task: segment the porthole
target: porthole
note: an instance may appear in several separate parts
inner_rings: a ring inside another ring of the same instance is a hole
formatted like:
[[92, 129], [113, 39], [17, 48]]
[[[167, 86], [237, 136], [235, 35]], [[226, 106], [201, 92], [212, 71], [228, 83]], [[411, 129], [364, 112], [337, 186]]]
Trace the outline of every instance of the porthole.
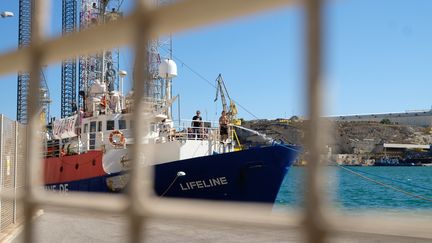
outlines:
[[63, 172], [63, 166], [60, 167], [60, 172]]
[[75, 169], [78, 170], [79, 166], [78, 162], [77, 164], [76, 162]]
[[95, 166], [96, 164], [96, 160], [94, 158], [92, 161], [92, 165]]

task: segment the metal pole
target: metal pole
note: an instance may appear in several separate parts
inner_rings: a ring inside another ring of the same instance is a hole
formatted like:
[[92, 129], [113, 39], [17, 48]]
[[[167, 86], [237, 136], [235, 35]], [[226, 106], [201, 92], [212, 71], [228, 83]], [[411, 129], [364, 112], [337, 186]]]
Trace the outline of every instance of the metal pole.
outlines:
[[125, 109], [124, 99], [123, 90], [123, 82], [124, 78], [122, 74], [120, 77], [119, 87], [119, 91], [120, 101], [121, 112], [122, 112], [124, 108]]
[[180, 110], [181, 112], [180, 107], [180, 94], [178, 94], [178, 114], [179, 126], [180, 128], [181, 122], [181, 117]]
[[172, 35], [170, 32], [170, 50], [169, 48], [170, 54], [170, 60], [173, 60], [173, 53], [172, 55], [173, 49]]
[[[0, 115], [0, 156], [0, 191], [3, 191], [4, 187], [3, 189], [3, 162], [4, 142], [4, 115]], [[3, 215], [0, 211], [0, 230], [2, 226], [2, 223], [1, 225]], [[2, 207], [2, 201], [0, 198], [0, 210]]]
[[17, 204], [16, 206], [18, 199], [17, 201], [16, 195], [17, 197], [17, 182], [18, 158], [18, 146], [19, 124], [16, 120], [15, 123], [15, 152], [14, 156], [15, 156], [14, 175], [14, 194], [15, 196], [13, 206], [13, 222], [14, 224], [17, 222], [16, 220]]
[[123, 79], [124, 79], [123, 75], [120, 75], [120, 79], [119, 92], [121, 97], [123, 97]]
[[148, 1], [135, 0], [136, 12], [142, 16], [136, 20], [134, 24], [134, 39], [135, 59], [133, 75], [134, 103], [134, 107], [133, 120], [136, 122], [132, 132], [135, 136], [135, 142], [131, 148], [132, 160], [131, 166], [129, 190], [127, 195], [129, 199], [130, 205], [128, 210], [129, 222], [129, 237], [130, 242], [135, 243], [141, 242], [144, 237], [144, 233], [142, 229], [146, 222], [147, 215], [141, 216], [140, 213], [145, 202], [141, 202], [140, 195], [150, 195], [152, 182], [152, 177], [149, 167], [145, 168], [142, 166], [153, 159], [153, 151], [143, 146], [142, 138], [146, 135], [150, 127], [149, 120], [144, 117], [142, 112], [149, 104], [142, 102], [143, 98], [153, 97], [152, 90], [148, 90], [152, 84], [153, 80], [150, 71], [150, 64], [148, 48], [148, 43], [150, 43], [150, 32], [152, 28], [152, 24], [147, 16], [151, 7]]
[[42, 46], [43, 40], [44, 26], [47, 26], [44, 20], [48, 14], [44, 12], [48, 8], [48, 1], [44, 0], [32, 0], [33, 17], [32, 20], [32, 42], [30, 43], [31, 57], [30, 77], [28, 99], [28, 127], [26, 145], [25, 178], [24, 195], [23, 199], [25, 220], [24, 227], [24, 242], [32, 242], [34, 238], [34, 227], [32, 223], [32, 218], [38, 204], [34, 200], [36, 192], [42, 184], [41, 173], [38, 173], [41, 166], [41, 151], [42, 151], [40, 134], [39, 133], [42, 129], [42, 125], [39, 116], [41, 109], [41, 105], [39, 101], [39, 95], [41, 78], [40, 71], [42, 67], [44, 55], [44, 50]]
[[[166, 74], [165, 82], [166, 82], [166, 92], [165, 96], [167, 106], [169, 101], [170, 102], [172, 98], [171, 83], [171, 78], [168, 77], [168, 74]], [[167, 113], [168, 119], [172, 119], [171, 108], [172, 103], [171, 105], [168, 106]]]
[[320, 121], [322, 114], [321, 104], [323, 104], [322, 93], [322, 84], [320, 79], [321, 71], [321, 15], [321, 0], [306, 0], [306, 22], [307, 29], [306, 33], [307, 45], [307, 75], [306, 73], [308, 87], [307, 92], [307, 97], [309, 122], [308, 127], [309, 135], [307, 136], [306, 149], [310, 151], [307, 160], [307, 180], [305, 194], [305, 211], [304, 215], [306, 235], [307, 242], [314, 243], [324, 242], [327, 232], [325, 228], [325, 223], [323, 211], [325, 201], [322, 188], [324, 183], [322, 181], [320, 167], [320, 154], [321, 150], [324, 146], [324, 135], [325, 129], [321, 126], [323, 125]]

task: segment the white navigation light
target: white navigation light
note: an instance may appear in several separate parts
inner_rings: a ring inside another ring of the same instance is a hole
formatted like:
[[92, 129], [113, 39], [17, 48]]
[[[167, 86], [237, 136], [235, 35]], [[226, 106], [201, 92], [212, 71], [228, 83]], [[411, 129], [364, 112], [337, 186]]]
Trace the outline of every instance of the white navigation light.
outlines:
[[4, 18], [9, 17], [13, 17], [14, 16], [13, 12], [5, 11], [1, 13], [0, 16]]
[[177, 76], [177, 66], [175, 62], [173, 60], [169, 59], [163, 59], [162, 61], [161, 59], [161, 63], [159, 67], [159, 76], [163, 78], [172, 78]]
[[182, 171], [178, 171], [177, 173], [177, 177], [181, 177], [186, 175], [186, 173]]
[[127, 76], [127, 72], [124, 70], [120, 70], [119, 72], [119, 76], [123, 78]]

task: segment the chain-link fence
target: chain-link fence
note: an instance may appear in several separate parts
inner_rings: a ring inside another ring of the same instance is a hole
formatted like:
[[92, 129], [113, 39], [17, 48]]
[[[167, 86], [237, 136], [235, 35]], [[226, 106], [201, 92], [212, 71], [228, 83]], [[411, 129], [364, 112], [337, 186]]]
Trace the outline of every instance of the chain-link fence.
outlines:
[[[0, 181], [1, 191], [5, 193], [16, 195], [22, 191], [24, 184], [24, 149], [26, 130], [25, 126], [2, 115], [0, 115], [0, 167], [1, 173]], [[23, 221], [23, 211], [19, 201], [16, 197], [12, 199], [2, 197], [0, 201], [0, 230], [3, 231], [12, 224], [13, 224]]]

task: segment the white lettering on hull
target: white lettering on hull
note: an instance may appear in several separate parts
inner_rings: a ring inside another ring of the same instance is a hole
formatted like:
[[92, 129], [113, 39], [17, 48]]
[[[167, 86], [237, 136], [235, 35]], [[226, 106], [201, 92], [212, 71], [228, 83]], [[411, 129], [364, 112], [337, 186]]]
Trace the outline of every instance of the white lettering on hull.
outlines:
[[45, 190], [50, 191], [58, 192], [63, 193], [67, 193], [69, 189], [68, 188], [69, 185], [67, 184], [59, 184], [57, 188], [57, 185], [55, 185], [45, 186]]
[[192, 181], [187, 182], [179, 184], [182, 191], [192, 190], [199, 189], [214, 187], [226, 185], [228, 184], [228, 179], [227, 181], [226, 177], [219, 177], [217, 178], [211, 178], [206, 180]]

